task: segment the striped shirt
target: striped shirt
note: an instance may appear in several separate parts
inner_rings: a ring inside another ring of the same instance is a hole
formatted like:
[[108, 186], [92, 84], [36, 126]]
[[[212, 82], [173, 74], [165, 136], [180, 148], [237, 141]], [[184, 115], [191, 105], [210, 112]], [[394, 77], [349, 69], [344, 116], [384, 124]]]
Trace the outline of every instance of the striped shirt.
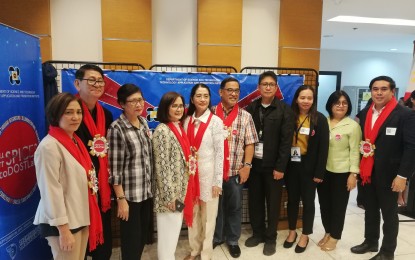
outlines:
[[152, 153], [151, 134], [150, 130], [145, 119], [139, 117], [140, 123], [140, 128], [137, 128], [130, 123], [123, 113], [120, 118], [112, 123], [108, 131], [107, 137], [109, 144], [109, 166], [110, 172], [109, 183], [113, 185], [122, 185], [126, 199], [133, 202], [140, 202], [152, 197], [151, 185], [153, 166], [152, 168], [153, 157]]
[[[253, 120], [251, 116], [248, 112], [241, 108], [239, 108], [237, 116], [233, 122], [230, 130], [231, 136], [231, 140], [229, 143], [230, 169], [229, 176], [233, 176], [238, 174], [239, 169], [243, 167], [244, 160], [245, 146], [251, 144], [257, 143], [259, 141]], [[216, 113], [216, 105], [213, 109], [214, 113]], [[225, 118], [227, 117], [230, 112], [225, 113]]]

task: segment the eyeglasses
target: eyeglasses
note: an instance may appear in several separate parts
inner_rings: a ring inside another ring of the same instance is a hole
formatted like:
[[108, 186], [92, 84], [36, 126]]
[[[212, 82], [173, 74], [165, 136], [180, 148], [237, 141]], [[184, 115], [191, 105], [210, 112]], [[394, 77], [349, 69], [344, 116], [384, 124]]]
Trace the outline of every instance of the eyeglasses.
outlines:
[[227, 93], [228, 94], [233, 94], [231, 93], [239, 94], [240, 93], [240, 89], [236, 89], [229, 88], [225, 89], [224, 89]]
[[276, 83], [272, 82], [264, 82], [260, 83], [260, 86], [265, 87], [275, 87], [278, 85]]
[[172, 103], [171, 108], [176, 110], [179, 109], [183, 109], [184, 107], [184, 105], [182, 104], [177, 105], [179, 104], [173, 104]]
[[143, 104], [145, 100], [141, 98], [140, 99], [126, 100], [126, 102], [132, 104], [130, 105], [136, 106], [138, 104]]
[[346, 102], [336, 102], [334, 105], [338, 107], [342, 107], [340, 106], [347, 107], [348, 105], [348, 103]]
[[93, 86], [97, 85], [99, 87], [104, 87], [106, 83], [105, 82], [104, 80], [97, 80], [93, 78], [81, 78], [78, 80], [86, 80], [89, 85]]

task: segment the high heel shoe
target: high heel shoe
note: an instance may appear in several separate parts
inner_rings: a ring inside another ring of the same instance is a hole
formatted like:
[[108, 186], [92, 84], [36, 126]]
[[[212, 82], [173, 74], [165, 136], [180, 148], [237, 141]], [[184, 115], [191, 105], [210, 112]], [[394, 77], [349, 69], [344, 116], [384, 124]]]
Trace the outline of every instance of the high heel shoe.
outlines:
[[320, 247], [324, 245], [329, 239], [330, 238], [330, 234], [328, 233], [326, 233], [323, 238], [319, 241], [317, 245]]
[[288, 242], [287, 240], [284, 241], [283, 246], [285, 248], [291, 248], [295, 242], [297, 238], [298, 234], [296, 233], [295, 232], [295, 237], [293, 241], [292, 242]]
[[331, 251], [335, 249], [337, 244], [338, 240], [331, 237], [330, 237], [328, 241], [323, 245], [321, 246], [321, 250], [326, 251]]
[[305, 246], [306, 247], [302, 247], [298, 245], [298, 242], [295, 248], [295, 252], [298, 253], [303, 253], [306, 249], [308, 245], [309, 241], [309, 238], [307, 238], [307, 242]]

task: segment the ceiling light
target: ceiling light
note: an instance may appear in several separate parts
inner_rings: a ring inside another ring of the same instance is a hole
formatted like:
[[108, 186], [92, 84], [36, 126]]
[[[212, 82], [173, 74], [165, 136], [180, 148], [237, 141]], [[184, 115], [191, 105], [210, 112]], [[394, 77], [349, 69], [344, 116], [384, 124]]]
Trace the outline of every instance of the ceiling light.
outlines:
[[379, 24], [390, 25], [411, 26], [415, 26], [415, 20], [398, 19], [386, 18], [376, 18], [368, 17], [348, 16], [338, 16], [327, 20], [330, 21], [341, 22], [356, 23], [360, 23]]
[[393, 48], [391, 48], [390, 51], [397, 51], [399, 49]]

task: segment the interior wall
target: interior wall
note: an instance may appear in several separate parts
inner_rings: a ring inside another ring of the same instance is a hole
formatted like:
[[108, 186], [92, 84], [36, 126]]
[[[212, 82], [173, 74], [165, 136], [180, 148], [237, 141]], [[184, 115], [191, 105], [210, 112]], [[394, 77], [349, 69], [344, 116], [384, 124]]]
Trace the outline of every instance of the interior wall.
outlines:
[[52, 54], [53, 60], [68, 60], [91, 61], [102, 62], [102, 37], [101, 14], [101, 0], [73, 0], [69, 1], [65, 0], [50, 0], [51, 15]]
[[[403, 96], [409, 80], [410, 71], [412, 63], [412, 54], [404, 53], [376, 52], [355, 51], [333, 50], [321, 50], [320, 63], [320, 70], [325, 71], [342, 71], [341, 88], [344, 89], [350, 95], [353, 100], [356, 95], [356, 91], [358, 87], [368, 87], [371, 80], [376, 77], [382, 75], [390, 76], [395, 80], [396, 84], [399, 89], [398, 98]], [[355, 109], [353, 109], [353, 116], [355, 113]], [[356, 108], [356, 103], [352, 105]]]

